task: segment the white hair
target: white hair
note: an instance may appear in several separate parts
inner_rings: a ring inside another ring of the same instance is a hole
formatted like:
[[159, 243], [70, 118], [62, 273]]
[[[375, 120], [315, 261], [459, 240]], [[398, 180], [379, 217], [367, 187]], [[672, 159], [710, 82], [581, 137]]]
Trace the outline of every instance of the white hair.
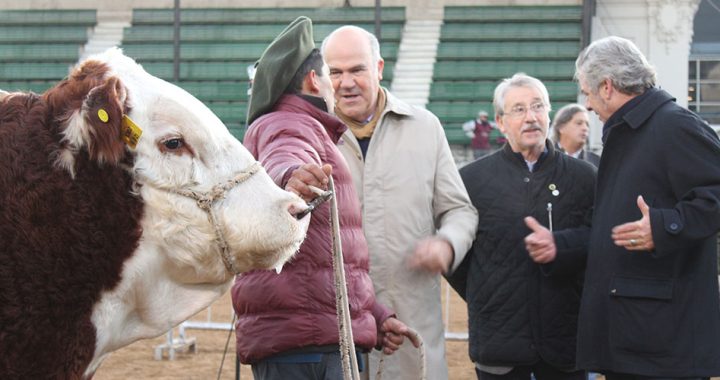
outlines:
[[512, 77], [503, 79], [494, 91], [493, 102], [494, 111], [496, 115], [503, 115], [504, 113], [505, 95], [510, 87], [530, 87], [535, 88], [541, 92], [542, 98], [543, 101], [548, 108], [550, 107], [549, 94], [544, 84], [536, 78], [529, 76], [524, 73], [515, 73]]
[[653, 87], [656, 83], [656, 72], [653, 66], [649, 64], [645, 57], [635, 44], [629, 40], [615, 36], [611, 36], [595, 41], [582, 51], [578, 57], [575, 64], [576, 68], [575, 77], [578, 81], [581, 76], [594, 94], [605, 79], [610, 79], [614, 88], [625, 94], [636, 95], [644, 93], [646, 89]]

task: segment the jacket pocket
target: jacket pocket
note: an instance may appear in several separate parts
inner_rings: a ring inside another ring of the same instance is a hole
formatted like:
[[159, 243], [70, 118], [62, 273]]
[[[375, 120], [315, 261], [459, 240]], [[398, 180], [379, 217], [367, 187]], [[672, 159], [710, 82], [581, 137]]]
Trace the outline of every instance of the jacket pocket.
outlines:
[[645, 298], [659, 300], [672, 300], [673, 281], [664, 279], [650, 279], [638, 278], [614, 277], [611, 281], [611, 288], [610, 292], [611, 296], [619, 297], [638, 298]]
[[621, 277], [612, 278], [609, 292], [610, 298], [609, 307], [611, 328], [610, 333], [611, 344], [613, 348], [621, 351], [661, 356], [672, 351], [674, 337], [673, 333], [677, 320], [672, 301], [674, 283], [672, 279], [658, 279]]

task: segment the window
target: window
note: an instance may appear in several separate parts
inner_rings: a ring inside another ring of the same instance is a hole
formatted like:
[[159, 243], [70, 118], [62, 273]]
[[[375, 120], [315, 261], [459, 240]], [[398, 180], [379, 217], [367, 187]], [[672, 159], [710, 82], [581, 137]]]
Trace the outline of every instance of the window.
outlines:
[[720, 126], [720, 58], [707, 59], [699, 58], [689, 60], [688, 104], [689, 109], [697, 113], [712, 125]]

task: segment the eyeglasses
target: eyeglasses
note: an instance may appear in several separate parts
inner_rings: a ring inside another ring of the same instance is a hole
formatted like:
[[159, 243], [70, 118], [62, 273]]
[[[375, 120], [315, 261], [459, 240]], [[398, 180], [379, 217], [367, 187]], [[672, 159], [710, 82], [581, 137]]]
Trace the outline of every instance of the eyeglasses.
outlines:
[[543, 113], [547, 111], [548, 107], [545, 103], [541, 102], [537, 102], [530, 105], [529, 107], [524, 105], [517, 105], [513, 107], [508, 111], [502, 113], [514, 118], [520, 118], [526, 116], [528, 109], [536, 115]]

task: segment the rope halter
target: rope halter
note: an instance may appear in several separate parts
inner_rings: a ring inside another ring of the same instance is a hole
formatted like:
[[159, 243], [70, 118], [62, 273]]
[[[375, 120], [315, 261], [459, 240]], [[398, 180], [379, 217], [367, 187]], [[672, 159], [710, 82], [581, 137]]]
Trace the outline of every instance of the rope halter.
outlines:
[[259, 162], [255, 161], [243, 170], [239, 172], [231, 179], [213, 186], [211, 190], [206, 192], [184, 189], [174, 189], [159, 185], [144, 177], [140, 184], [147, 184], [155, 188], [187, 197], [195, 200], [198, 207], [208, 214], [208, 218], [215, 231], [216, 240], [221, 252], [221, 257], [226, 268], [231, 274], [237, 274], [240, 272], [234, 269], [235, 258], [230, 252], [228, 244], [213, 206], [220, 200], [225, 198], [227, 192], [248, 179], [262, 168]]

